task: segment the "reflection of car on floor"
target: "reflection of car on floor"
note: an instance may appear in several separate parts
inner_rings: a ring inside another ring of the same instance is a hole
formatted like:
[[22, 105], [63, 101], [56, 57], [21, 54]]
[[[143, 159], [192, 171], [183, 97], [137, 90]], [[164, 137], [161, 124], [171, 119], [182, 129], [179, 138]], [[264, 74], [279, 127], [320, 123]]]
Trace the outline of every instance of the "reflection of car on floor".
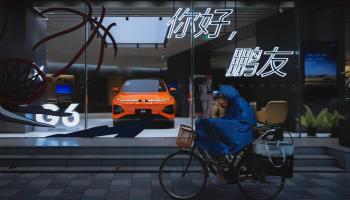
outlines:
[[168, 126], [172, 127], [174, 126], [175, 110], [175, 99], [171, 96], [171, 92], [175, 92], [177, 90], [173, 88], [168, 89], [166, 85], [163, 80], [157, 79], [129, 79], [131, 80], [126, 80], [121, 89], [117, 88], [113, 88], [113, 91], [118, 92], [116, 96], [113, 98], [112, 109], [112, 116], [114, 125], [121, 121], [128, 121], [139, 120], [145, 117], [151, 117], [152, 121], [159, 122]]

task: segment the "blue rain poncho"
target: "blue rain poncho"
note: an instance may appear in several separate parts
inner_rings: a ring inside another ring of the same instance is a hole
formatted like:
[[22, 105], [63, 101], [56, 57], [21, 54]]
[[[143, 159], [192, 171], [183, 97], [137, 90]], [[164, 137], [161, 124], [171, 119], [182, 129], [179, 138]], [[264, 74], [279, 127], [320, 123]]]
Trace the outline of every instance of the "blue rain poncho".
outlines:
[[196, 127], [195, 131], [197, 135], [195, 142], [198, 148], [206, 150], [212, 154], [217, 155], [221, 155], [238, 152], [248, 145], [252, 143], [253, 139], [252, 127], [257, 125], [255, 114], [246, 100], [242, 98], [237, 90], [231, 86], [227, 85], [220, 85], [218, 92], [226, 97], [228, 101], [228, 105], [224, 117], [220, 118], [198, 118], [195, 123]]

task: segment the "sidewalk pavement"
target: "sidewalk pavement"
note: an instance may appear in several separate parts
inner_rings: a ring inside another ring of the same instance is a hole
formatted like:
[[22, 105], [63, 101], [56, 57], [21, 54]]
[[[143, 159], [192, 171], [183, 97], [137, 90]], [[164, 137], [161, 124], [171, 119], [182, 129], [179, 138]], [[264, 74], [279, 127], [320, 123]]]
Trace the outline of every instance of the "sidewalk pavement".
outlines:
[[[151, 173], [49, 173], [24, 173], [22, 174], [4, 173], [0, 175], [0, 200], [6, 199], [15, 200], [19, 199], [28, 200], [56, 200], [76, 199], [91, 200], [102, 199], [125, 200], [162, 200], [171, 199], [161, 188], [159, 184], [158, 175]], [[277, 199], [285, 200], [320, 199], [335, 200], [350, 199], [350, 173], [295, 173], [293, 179], [288, 179], [284, 188]], [[236, 185], [229, 185], [218, 187], [206, 187], [203, 193], [196, 199], [203, 200], [233, 200], [246, 199], [238, 190]]]

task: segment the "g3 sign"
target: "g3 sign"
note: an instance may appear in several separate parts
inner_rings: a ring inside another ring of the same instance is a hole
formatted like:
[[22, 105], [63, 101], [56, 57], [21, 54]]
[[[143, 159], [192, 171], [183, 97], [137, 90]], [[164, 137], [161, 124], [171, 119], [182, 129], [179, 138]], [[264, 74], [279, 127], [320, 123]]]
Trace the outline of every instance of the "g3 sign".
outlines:
[[[65, 111], [65, 113], [70, 113], [73, 115], [66, 117], [62, 117], [62, 124], [67, 127], [73, 127], [78, 125], [80, 121], [80, 117], [79, 113], [75, 111], [75, 110], [79, 104], [75, 103], [74, 103], [70, 105], [69, 105]], [[43, 114], [36, 114], [36, 121], [39, 122], [49, 124], [54, 126], [58, 124], [60, 119], [60, 117], [59, 116], [47, 115], [45, 119]], [[53, 104], [45, 104], [41, 106], [44, 108], [47, 109], [54, 111], [58, 111], [60, 109], [57, 105]]]

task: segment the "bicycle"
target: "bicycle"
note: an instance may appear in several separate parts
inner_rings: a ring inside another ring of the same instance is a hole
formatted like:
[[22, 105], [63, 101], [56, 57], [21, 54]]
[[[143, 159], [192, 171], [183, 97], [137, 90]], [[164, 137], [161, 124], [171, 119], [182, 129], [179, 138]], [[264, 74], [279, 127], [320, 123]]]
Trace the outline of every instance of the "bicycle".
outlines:
[[[179, 135], [177, 141], [177, 145], [182, 148], [176, 152], [169, 155], [164, 159], [160, 166], [159, 173], [159, 178], [160, 184], [163, 190], [174, 199], [183, 200], [192, 199], [198, 196], [204, 190], [210, 173], [217, 175], [219, 171], [225, 175], [225, 179], [228, 179], [228, 184], [237, 184], [240, 192], [249, 199], [262, 200], [273, 199], [280, 193], [284, 186], [285, 178], [291, 175], [285, 171], [288, 167], [289, 173], [293, 162], [289, 162], [287, 167], [277, 168], [272, 166], [268, 159], [258, 155], [254, 155], [251, 146], [245, 148], [239, 152], [229, 156], [224, 160], [228, 161], [223, 163], [214, 159], [209, 153], [198, 148], [193, 143], [196, 134], [190, 126], [181, 125]], [[273, 131], [273, 127], [264, 126], [265, 129], [264, 133], [266, 136], [271, 135], [275, 138], [281, 137], [281, 131]], [[273, 162], [282, 162], [278, 159]]]

